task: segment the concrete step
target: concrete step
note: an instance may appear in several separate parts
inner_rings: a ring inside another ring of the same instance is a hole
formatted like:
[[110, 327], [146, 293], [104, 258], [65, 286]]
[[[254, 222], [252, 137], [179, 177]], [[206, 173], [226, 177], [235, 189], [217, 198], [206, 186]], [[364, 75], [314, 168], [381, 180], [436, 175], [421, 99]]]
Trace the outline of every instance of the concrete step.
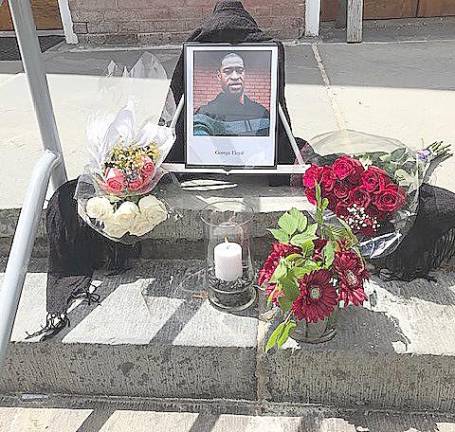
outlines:
[[360, 410], [352, 411], [329, 408], [273, 404], [257, 404], [227, 400], [221, 401], [168, 401], [147, 399], [117, 398], [83, 398], [75, 396], [21, 395], [23, 396], [0, 398], [0, 431], [5, 432], [127, 432], [143, 432], [152, 430], [158, 432], [288, 432], [434, 432], [455, 432], [455, 421], [453, 417], [429, 413], [384, 412]]
[[[348, 308], [341, 311], [336, 339], [324, 344], [299, 346], [291, 340], [283, 351], [266, 354], [262, 350], [271, 324], [265, 321], [263, 302], [248, 312], [237, 315], [220, 312], [209, 305], [199, 281], [188, 277], [203, 264], [198, 260], [145, 260], [123, 275], [112, 276], [102, 273], [96, 275], [101, 302], [99, 306], [76, 304], [70, 312], [72, 326], [47, 342], [25, 340], [26, 331], [35, 331], [43, 322], [45, 311], [45, 260], [33, 260], [26, 282], [7, 360], [0, 377], [0, 393], [48, 393], [125, 396], [137, 397], [247, 400], [256, 403], [269, 402], [311, 404], [349, 408], [364, 406], [377, 409], [422, 410], [453, 412], [455, 405], [455, 272], [439, 272], [436, 282], [416, 281], [412, 283], [382, 282], [374, 278], [368, 286], [371, 301], [363, 308]], [[142, 294], [145, 288], [151, 293], [146, 302]]]
[[[203, 237], [203, 225], [200, 219], [200, 210], [205, 206], [213, 202], [221, 200], [238, 200], [246, 203], [254, 209], [255, 215], [252, 234], [257, 244], [256, 250], [260, 257], [267, 252], [271, 237], [266, 228], [274, 227], [280, 214], [293, 207], [303, 210], [310, 210], [314, 207], [308, 203], [301, 190], [291, 190], [289, 186], [273, 187], [268, 186], [267, 176], [244, 177], [230, 176], [223, 181], [211, 180], [194, 180], [183, 182], [181, 188], [172, 183], [164, 189], [163, 195], [169, 205], [174, 210], [172, 216], [154, 229], [147, 240], [143, 241], [143, 256], [147, 258], [180, 258], [204, 256]], [[20, 212], [20, 208], [0, 208], [0, 256], [8, 256], [10, 247]], [[43, 212], [39, 226], [33, 254], [36, 257], [47, 257], [47, 243], [45, 223], [45, 212]]]

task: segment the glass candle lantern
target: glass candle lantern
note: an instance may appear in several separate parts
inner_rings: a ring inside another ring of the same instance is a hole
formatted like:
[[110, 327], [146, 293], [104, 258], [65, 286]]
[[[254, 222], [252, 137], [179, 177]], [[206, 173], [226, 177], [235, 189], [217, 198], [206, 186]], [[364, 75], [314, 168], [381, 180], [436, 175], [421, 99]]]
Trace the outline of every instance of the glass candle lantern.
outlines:
[[201, 213], [204, 229], [204, 233], [207, 249], [207, 263], [205, 285], [210, 302], [216, 307], [224, 310], [237, 311], [247, 309], [256, 299], [256, 290], [254, 286], [254, 279], [255, 275], [252, 256], [251, 231], [254, 212], [252, 208], [240, 202], [232, 201], [221, 201], [205, 207]]

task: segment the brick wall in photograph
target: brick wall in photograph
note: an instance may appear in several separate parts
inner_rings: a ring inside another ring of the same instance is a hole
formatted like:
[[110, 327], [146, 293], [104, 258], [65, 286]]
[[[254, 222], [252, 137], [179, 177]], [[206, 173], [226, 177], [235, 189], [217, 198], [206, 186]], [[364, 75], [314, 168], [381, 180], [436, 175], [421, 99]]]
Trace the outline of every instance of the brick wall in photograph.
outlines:
[[[97, 45], [108, 44], [173, 44], [183, 42], [194, 29], [200, 25], [203, 19], [213, 11], [216, 0], [68, 0], [74, 25], [74, 30], [78, 35], [81, 43]], [[244, 0], [243, 4], [256, 20], [261, 28], [271, 35], [280, 39], [293, 39], [302, 35], [304, 31], [304, 18], [305, 0]]]
[[[214, 70], [210, 68], [197, 68], [194, 72], [193, 103], [194, 110], [214, 99], [220, 93], [221, 89]], [[248, 68], [245, 83], [245, 94], [251, 99], [263, 105], [266, 109], [270, 110], [270, 74], [258, 68]]]

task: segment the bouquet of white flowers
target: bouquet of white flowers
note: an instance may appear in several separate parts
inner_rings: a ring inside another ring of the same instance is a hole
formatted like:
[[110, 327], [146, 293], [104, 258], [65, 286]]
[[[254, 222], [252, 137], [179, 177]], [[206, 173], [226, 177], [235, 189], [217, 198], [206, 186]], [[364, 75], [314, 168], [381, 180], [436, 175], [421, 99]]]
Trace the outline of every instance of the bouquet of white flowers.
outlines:
[[[168, 217], [169, 209], [162, 197], [163, 190], [158, 186], [165, 173], [161, 167], [175, 140], [174, 130], [165, 126], [160, 126], [155, 122], [148, 120], [138, 127], [132, 97], [126, 97], [126, 103], [116, 114], [111, 112], [98, 112], [90, 117], [88, 124], [88, 139], [90, 159], [84, 173], [79, 179], [75, 197], [78, 201], [78, 211], [80, 216], [93, 228], [108, 238], [125, 243], [132, 243], [145, 236]], [[141, 74], [146, 70], [154, 70], [150, 67], [145, 68], [142, 58], [129, 73], [124, 71], [121, 83], [129, 77]], [[150, 62], [153, 57], [146, 58]]]

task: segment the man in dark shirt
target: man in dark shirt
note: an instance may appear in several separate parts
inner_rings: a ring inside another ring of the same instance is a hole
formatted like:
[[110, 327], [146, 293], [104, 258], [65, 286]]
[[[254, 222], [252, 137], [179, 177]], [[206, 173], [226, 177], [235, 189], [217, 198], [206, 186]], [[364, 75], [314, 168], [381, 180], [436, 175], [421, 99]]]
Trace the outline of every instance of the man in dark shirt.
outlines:
[[193, 135], [200, 136], [268, 136], [270, 127], [270, 113], [264, 106], [248, 98], [245, 94], [245, 67], [243, 59], [238, 54], [229, 53], [222, 60], [216, 75], [223, 91], [215, 99], [197, 110], [193, 118]]

